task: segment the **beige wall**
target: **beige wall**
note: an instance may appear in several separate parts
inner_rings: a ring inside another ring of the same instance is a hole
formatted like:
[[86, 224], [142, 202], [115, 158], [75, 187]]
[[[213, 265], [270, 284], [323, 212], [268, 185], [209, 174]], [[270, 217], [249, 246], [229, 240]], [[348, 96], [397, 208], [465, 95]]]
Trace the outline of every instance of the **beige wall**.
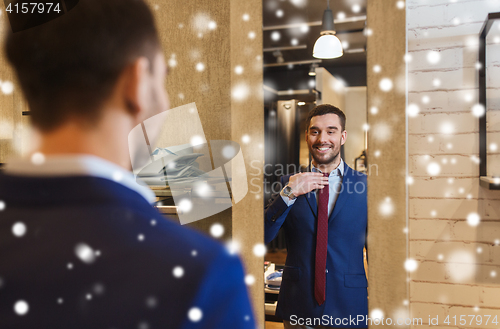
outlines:
[[354, 166], [355, 158], [359, 157], [365, 148], [365, 131], [363, 125], [367, 123], [367, 111], [366, 107], [367, 101], [367, 88], [363, 86], [359, 87], [345, 87], [345, 106], [344, 110], [346, 115], [346, 130], [348, 134], [346, 142], [344, 146], [344, 160], [352, 169]]
[[332, 75], [323, 67], [318, 67], [320, 68], [316, 68], [316, 89], [322, 92], [322, 96], [321, 94], [322, 99], [316, 103], [317, 105], [324, 104], [330, 104], [336, 106], [340, 108], [344, 108], [345, 100], [344, 94], [345, 92], [345, 87], [343, 83]]
[[[479, 170], [477, 160], [479, 154], [478, 119], [471, 114], [471, 107], [478, 102], [478, 82], [476, 64], [478, 60], [478, 34], [488, 12], [499, 12], [500, 2], [484, 0], [451, 2], [446, 0], [428, 1], [408, 0], [408, 51], [412, 58], [408, 65], [409, 92], [407, 101], [420, 109], [418, 115], [408, 118], [408, 131], [409, 173], [414, 181], [409, 187], [409, 246], [410, 256], [418, 261], [419, 268], [411, 274], [410, 291], [411, 315], [423, 318], [424, 323], [428, 323], [428, 316], [439, 316], [440, 326], [447, 315], [488, 315], [500, 317], [500, 248], [495, 240], [500, 239], [500, 192], [485, 190], [479, 186]], [[488, 142], [500, 145], [500, 73], [499, 69], [500, 45], [492, 40], [500, 31], [495, 24], [487, 46], [488, 102]], [[489, 174], [500, 173], [499, 152], [490, 151], [488, 167]], [[479, 225], [473, 227], [466, 222], [469, 214], [478, 214], [481, 220]], [[469, 320], [466, 325], [455, 324], [452, 320], [448, 328], [480, 327]], [[441, 170], [438, 174], [428, 171], [430, 163], [434, 163]], [[483, 323], [482, 328], [499, 326]], [[435, 79], [440, 79], [440, 85], [435, 85]]]

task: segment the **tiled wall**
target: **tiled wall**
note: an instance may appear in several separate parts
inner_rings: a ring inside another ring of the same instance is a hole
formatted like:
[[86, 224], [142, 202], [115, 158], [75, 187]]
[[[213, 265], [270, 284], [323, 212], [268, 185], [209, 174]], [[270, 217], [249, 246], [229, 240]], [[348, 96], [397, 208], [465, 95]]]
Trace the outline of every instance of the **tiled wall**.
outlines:
[[[408, 120], [409, 207], [409, 256], [418, 261], [419, 266], [410, 276], [410, 306], [412, 317], [422, 318], [424, 324], [429, 324], [429, 317], [439, 316], [439, 326], [450, 328], [499, 328], [491, 320], [496, 316], [500, 324], [500, 191], [488, 191], [479, 186], [479, 131], [478, 118], [472, 114], [472, 108], [478, 101], [478, 48], [479, 32], [488, 13], [500, 11], [500, 0], [407, 0], [408, 78], [408, 103], [412, 105]], [[488, 129], [488, 174], [500, 175], [500, 72], [500, 25], [498, 21], [489, 34], [487, 49], [488, 107], [487, 111]], [[481, 326], [473, 316], [483, 315]], [[492, 316], [487, 326], [485, 314]], [[459, 324], [462, 314], [466, 324]], [[443, 323], [449, 314], [450, 323]]]

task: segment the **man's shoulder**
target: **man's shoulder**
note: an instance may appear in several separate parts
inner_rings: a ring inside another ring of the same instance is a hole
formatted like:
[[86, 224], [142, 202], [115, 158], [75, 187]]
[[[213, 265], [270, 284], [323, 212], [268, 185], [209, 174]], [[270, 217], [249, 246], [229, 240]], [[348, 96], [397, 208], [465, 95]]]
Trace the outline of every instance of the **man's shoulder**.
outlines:
[[364, 173], [356, 170], [350, 167], [346, 164], [345, 163], [344, 172], [344, 176], [349, 176], [347, 177], [355, 178], [358, 180], [365, 181], [365, 183], [367, 179], [367, 175]]
[[[180, 225], [177, 218], [167, 217], [160, 213], [139, 194], [115, 182], [103, 178], [89, 177], [45, 178], [35, 177], [27, 178], [0, 174], [0, 182], [5, 183], [0, 189], [0, 198], [6, 205], [5, 217], [13, 216], [34, 217], [47, 229], [63, 232], [67, 226], [80, 232], [76, 236], [91, 236], [93, 231], [100, 232], [93, 235], [93, 239], [100, 241], [112, 240], [114, 247], [127, 249], [139, 241], [149, 252], [142, 257], [154, 256], [161, 253], [164, 259], [172, 258], [172, 251], [193, 257], [200, 265], [222, 253], [225, 249], [219, 242], [192, 228]], [[71, 218], [71, 222], [58, 227], [58, 217]], [[130, 240], [128, 236], [135, 236], [135, 240]]]

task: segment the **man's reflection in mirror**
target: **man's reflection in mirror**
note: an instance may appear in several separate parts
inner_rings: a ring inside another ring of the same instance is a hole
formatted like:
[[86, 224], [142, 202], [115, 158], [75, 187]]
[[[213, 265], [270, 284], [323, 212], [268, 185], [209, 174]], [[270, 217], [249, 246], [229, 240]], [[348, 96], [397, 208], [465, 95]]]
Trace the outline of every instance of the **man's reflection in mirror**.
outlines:
[[358, 315], [365, 317], [368, 313], [367, 282], [364, 266], [364, 249], [366, 245], [367, 219], [367, 210], [366, 175], [352, 169], [341, 158], [341, 146], [346, 142], [347, 134], [345, 129], [346, 115], [338, 108], [328, 104], [315, 106], [307, 117], [305, 137], [312, 159], [307, 171], [281, 177], [282, 191], [270, 201], [265, 210], [265, 244], [275, 238], [281, 227], [285, 232], [287, 255], [277, 306], [276, 315], [283, 319], [285, 328], [322, 328], [327, 327], [360, 328], [366, 327], [366, 322], [348, 321], [342, 319], [357, 319]]

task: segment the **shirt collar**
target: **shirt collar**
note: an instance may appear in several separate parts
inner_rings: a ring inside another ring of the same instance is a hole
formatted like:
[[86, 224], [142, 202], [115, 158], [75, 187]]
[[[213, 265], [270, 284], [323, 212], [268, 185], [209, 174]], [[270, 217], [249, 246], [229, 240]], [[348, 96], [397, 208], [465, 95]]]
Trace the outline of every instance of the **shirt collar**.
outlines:
[[132, 173], [113, 163], [96, 156], [80, 154], [82, 155], [60, 155], [46, 156], [42, 164], [35, 164], [31, 161], [27, 159], [14, 159], [5, 165], [5, 173], [12, 175], [38, 177], [42, 176], [47, 177], [82, 176], [90, 176], [102, 178], [110, 180], [122, 185], [138, 193], [150, 203], [155, 203], [155, 194], [150, 188], [137, 182]]
[[[331, 172], [329, 176], [335, 175], [335, 171], [337, 170], [340, 172], [340, 176], [343, 176], [344, 174], [344, 163], [342, 159], [342, 157], [340, 163], [336, 169]], [[319, 172], [322, 173], [322, 171], [314, 166], [312, 162], [311, 163], [311, 171], [315, 172]]]

